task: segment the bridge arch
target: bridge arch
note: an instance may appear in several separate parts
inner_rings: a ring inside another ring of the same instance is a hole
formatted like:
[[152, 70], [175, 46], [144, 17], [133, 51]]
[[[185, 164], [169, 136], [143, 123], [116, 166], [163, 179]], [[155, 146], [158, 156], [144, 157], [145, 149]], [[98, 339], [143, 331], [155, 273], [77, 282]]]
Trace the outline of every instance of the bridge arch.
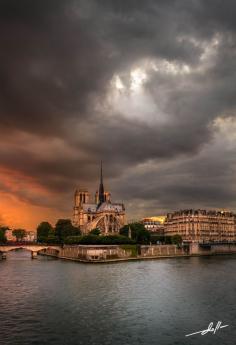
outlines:
[[0, 253], [2, 257], [2, 258], [6, 258], [6, 253], [12, 251], [19, 249], [23, 249], [31, 252], [31, 257], [33, 258], [37, 257], [38, 252], [44, 250], [51, 248], [59, 253], [60, 249], [60, 247], [59, 246], [43, 245], [30, 245], [24, 244], [26, 245], [1, 245], [0, 248]]

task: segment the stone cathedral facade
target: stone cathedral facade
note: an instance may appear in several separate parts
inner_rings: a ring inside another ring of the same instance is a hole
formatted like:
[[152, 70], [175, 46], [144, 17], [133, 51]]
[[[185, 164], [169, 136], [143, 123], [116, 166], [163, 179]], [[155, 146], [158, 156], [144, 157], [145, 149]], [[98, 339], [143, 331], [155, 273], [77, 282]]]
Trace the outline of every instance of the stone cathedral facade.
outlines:
[[76, 189], [74, 196], [74, 204], [73, 223], [75, 226], [79, 226], [83, 234], [88, 234], [92, 229], [99, 228], [102, 234], [106, 235], [113, 234], [118, 234], [121, 227], [123, 227], [125, 223], [125, 208], [123, 203], [113, 203], [111, 200], [111, 196], [110, 192], [104, 191], [103, 179], [102, 162], [101, 165], [101, 170], [99, 190], [95, 194], [94, 198], [94, 202], [91, 202], [91, 196], [87, 189]]

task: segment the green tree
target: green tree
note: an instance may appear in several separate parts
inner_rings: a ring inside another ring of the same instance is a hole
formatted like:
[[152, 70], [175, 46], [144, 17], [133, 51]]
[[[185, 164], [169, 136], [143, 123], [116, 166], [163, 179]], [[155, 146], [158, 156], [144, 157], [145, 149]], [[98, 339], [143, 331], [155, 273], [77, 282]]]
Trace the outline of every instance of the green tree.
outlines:
[[56, 224], [55, 229], [55, 234], [61, 242], [64, 242], [65, 238], [69, 236], [76, 236], [81, 235], [81, 232], [79, 228], [72, 225], [71, 220], [69, 219], [59, 219]]
[[97, 235], [97, 236], [101, 234], [101, 232], [99, 228], [96, 228], [92, 230], [91, 229], [90, 234]]
[[171, 241], [172, 239], [172, 244], [180, 245], [182, 242], [182, 237], [180, 235], [176, 234], [177, 235], [173, 235]]
[[164, 244], [172, 244], [172, 236], [165, 236], [164, 239]]
[[0, 226], [0, 243], [4, 243], [3, 244], [7, 242], [6, 233], [7, 229], [8, 230], [10, 229], [6, 226]]
[[59, 244], [60, 242], [59, 238], [57, 236], [56, 237], [54, 233], [53, 235], [48, 234], [50, 235], [46, 238], [45, 242], [49, 244]]
[[180, 245], [182, 242], [182, 237], [180, 235], [166, 236], [160, 235], [153, 233], [155, 234], [151, 234], [151, 242], [152, 244], [156, 244], [158, 241], [161, 244], [173, 244]]
[[52, 225], [48, 222], [44, 221], [39, 224], [37, 228], [37, 241], [42, 243], [43, 242], [47, 242], [47, 239], [49, 235], [55, 235], [53, 229]]
[[156, 243], [163, 244], [165, 241], [165, 236], [153, 233], [151, 233], [151, 239], [150, 239], [152, 244], [158, 244]]
[[[128, 236], [118, 235], [98, 236], [97, 235], [90, 234], [80, 237], [67, 237], [66, 241], [68, 241], [67, 243], [69, 243], [69, 241], [74, 241], [73, 243], [75, 243], [87, 245], [91, 244], [111, 245], [130, 244], [135, 244], [135, 242], [127, 237]], [[74, 242], [76, 241], [77, 239], [77, 242]]]
[[65, 238], [64, 243], [67, 244], [80, 244], [80, 242], [82, 238], [82, 236], [69, 236]]
[[125, 225], [124, 227], [120, 229], [120, 234], [128, 237], [129, 229], [130, 227], [131, 231], [131, 238], [137, 242], [137, 243], [144, 244], [149, 244], [151, 236], [149, 231], [145, 229], [144, 225], [141, 223], [135, 222], [137, 223], [133, 223]]
[[21, 241], [25, 238], [23, 237], [26, 237], [26, 230], [22, 229], [14, 229], [12, 232], [13, 236], [15, 236], [17, 241]]

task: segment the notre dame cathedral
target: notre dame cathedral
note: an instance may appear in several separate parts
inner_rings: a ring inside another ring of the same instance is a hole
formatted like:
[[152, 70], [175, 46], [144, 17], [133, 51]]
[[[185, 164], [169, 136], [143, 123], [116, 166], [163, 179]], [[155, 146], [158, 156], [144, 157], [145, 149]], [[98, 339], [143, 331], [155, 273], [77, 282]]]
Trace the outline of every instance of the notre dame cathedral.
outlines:
[[111, 203], [111, 196], [110, 192], [104, 192], [102, 162], [101, 167], [100, 182], [99, 191], [96, 192], [94, 202], [91, 202], [90, 197], [90, 193], [86, 190], [76, 189], [74, 196], [74, 206], [73, 223], [75, 226], [79, 226], [83, 234], [88, 234], [92, 230], [96, 228], [100, 229], [101, 233], [105, 235], [114, 234], [119, 233], [119, 229], [124, 226], [125, 220], [125, 209], [124, 204], [120, 203]]

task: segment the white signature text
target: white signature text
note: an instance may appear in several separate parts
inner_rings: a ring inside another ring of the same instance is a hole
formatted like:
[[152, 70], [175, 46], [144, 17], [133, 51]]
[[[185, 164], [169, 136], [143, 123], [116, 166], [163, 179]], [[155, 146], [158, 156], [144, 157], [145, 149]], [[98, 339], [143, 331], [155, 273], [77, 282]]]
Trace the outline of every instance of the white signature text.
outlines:
[[199, 331], [189, 334], [185, 335], [186, 337], [198, 334], [204, 335], [208, 333], [210, 333], [215, 334], [218, 330], [229, 326], [230, 325], [222, 325], [222, 321], [218, 321], [215, 327], [213, 327], [213, 322], [212, 322], [209, 324], [207, 329]]

